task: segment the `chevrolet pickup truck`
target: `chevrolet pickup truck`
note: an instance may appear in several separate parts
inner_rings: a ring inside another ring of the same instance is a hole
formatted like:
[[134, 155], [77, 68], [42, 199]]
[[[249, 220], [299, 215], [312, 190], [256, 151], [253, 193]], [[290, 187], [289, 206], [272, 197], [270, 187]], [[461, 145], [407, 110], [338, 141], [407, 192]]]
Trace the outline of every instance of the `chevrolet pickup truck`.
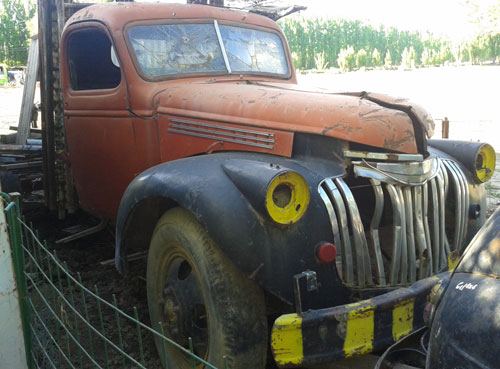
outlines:
[[[487, 144], [428, 139], [433, 135], [434, 121], [427, 111], [407, 100], [368, 92], [334, 93], [299, 87], [285, 36], [275, 22], [260, 15], [210, 6], [136, 3], [110, 3], [88, 7], [73, 14], [64, 27], [60, 48], [60, 67], [67, 151], [80, 206], [88, 212], [116, 223], [116, 266], [121, 273], [127, 272], [127, 255], [134, 250], [148, 250], [147, 293], [152, 326], [158, 328], [159, 321], [166, 335], [187, 348], [191, 339], [195, 353], [218, 367], [262, 369], [273, 360], [278, 367], [304, 367], [380, 350], [423, 325], [422, 313], [428, 293], [485, 221], [485, 183], [493, 173], [495, 157], [492, 147]], [[185, 356], [168, 348], [169, 368], [189, 368], [191, 363]]]

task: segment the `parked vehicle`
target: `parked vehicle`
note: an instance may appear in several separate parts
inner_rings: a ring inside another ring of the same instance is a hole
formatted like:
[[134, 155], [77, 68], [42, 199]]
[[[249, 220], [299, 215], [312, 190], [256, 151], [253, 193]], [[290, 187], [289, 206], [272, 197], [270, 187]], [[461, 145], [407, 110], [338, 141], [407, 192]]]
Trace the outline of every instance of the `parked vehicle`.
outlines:
[[444, 275], [440, 282], [434, 286], [424, 313], [424, 319], [428, 327], [422, 329], [396, 343], [382, 355], [375, 369], [393, 368], [395, 363], [410, 365], [416, 368], [438, 369], [455, 368], [498, 368], [498, 356], [495, 344], [500, 337], [500, 326], [498, 322], [498, 312], [500, 308], [499, 280], [500, 274], [500, 208], [498, 208], [472, 240], [450, 277]]
[[24, 82], [26, 74], [26, 67], [24, 66], [18, 66], [10, 68], [10, 72], [11, 72], [16, 84], [24, 84]]
[[498, 351], [494, 345], [500, 341], [500, 325], [499, 321], [500, 297], [500, 208], [498, 208], [469, 245], [448, 284], [442, 286], [435, 301], [426, 368], [499, 368]]
[[[487, 144], [428, 140], [433, 134], [434, 123], [427, 111], [406, 100], [370, 93], [331, 93], [308, 91], [297, 85], [291, 55], [283, 33], [274, 21], [259, 15], [200, 5], [112, 3], [88, 7], [71, 16], [61, 37], [60, 68], [67, 153], [61, 157], [70, 164], [81, 208], [116, 223], [116, 265], [121, 273], [127, 272], [127, 254], [136, 249], [149, 250], [147, 277], [148, 301], [153, 327], [160, 321], [167, 336], [187, 347], [191, 336], [195, 353], [222, 368], [225, 356], [230, 368], [264, 368], [269, 344], [278, 367], [295, 367], [320, 364], [381, 349], [423, 325], [422, 312], [430, 289], [440, 280], [436, 274], [447, 268], [448, 254], [461, 251], [485, 221], [485, 182], [491, 177], [495, 164], [494, 149]], [[168, 356], [171, 368], [189, 368], [189, 360], [173, 350]]]
[[8, 68], [6, 64], [0, 64], [0, 85], [5, 84], [9, 84], [7, 83], [14, 84], [16, 82], [14, 74], [8, 70]]

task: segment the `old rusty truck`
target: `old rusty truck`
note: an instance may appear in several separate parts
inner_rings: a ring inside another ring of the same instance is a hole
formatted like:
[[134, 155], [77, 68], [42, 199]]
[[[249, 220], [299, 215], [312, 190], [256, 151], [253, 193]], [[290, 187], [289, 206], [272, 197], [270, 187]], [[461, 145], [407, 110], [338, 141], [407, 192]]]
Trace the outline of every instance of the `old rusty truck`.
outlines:
[[[42, 76], [44, 95], [55, 72], [59, 73], [64, 129], [44, 136], [50, 146], [53, 133], [65, 138], [64, 148], [55, 151], [46, 165], [67, 165], [72, 178], [66, 177], [66, 190], [74, 186], [79, 207], [116, 225], [116, 265], [121, 274], [128, 271], [127, 255], [138, 250], [147, 251], [147, 294], [152, 325], [161, 322], [165, 334], [186, 348], [191, 340], [196, 354], [219, 367], [263, 369], [268, 365], [283, 367], [307, 367], [383, 349], [423, 325], [421, 313], [430, 290], [485, 221], [485, 182], [493, 175], [495, 155], [491, 145], [431, 139], [435, 122], [424, 109], [404, 99], [368, 92], [336, 93], [300, 88], [284, 34], [272, 19], [252, 13], [208, 6], [141, 3], [111, 3], [89, 6], [70, 15], [60, 38], [59, 63], [42, 54], [42, 68], [54, 68]], [[169, 368], [190, 368], [188, 359], [174, 350], [168, 354]], [[41, 41], [47, 44], [50, 34], [41, 33]]]

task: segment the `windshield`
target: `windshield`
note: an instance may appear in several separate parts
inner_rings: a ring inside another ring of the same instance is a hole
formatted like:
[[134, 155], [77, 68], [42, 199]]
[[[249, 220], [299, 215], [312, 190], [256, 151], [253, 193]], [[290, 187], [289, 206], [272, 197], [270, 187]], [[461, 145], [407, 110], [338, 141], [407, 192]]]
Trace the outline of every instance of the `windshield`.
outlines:
[[260, 73], [284, 75], [288, 75], [288, 68], [282, 42], [277, 34], [260, 30], [233, 26], [219, 25], [215, 20], [213, 23], [197, 24], [171, 24], [134, 26], [129, 30], [128, 35], [138, 64], [142, 72], [146, 77], [155, 78], [172, 75], [196, 73]]

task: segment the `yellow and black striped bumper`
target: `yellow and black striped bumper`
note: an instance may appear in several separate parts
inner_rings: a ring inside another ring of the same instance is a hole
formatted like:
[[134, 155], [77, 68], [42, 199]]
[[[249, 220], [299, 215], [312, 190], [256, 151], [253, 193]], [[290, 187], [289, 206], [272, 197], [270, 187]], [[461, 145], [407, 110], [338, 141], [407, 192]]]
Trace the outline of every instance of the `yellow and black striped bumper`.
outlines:
[[274, 323], [271, 340], [273, 355], [278, 366], [286, 368], [330, 363], [337, 360], [384, 349], [398, 340], [424, 325], [423, 318], [423, 312], [430, 290], [436, 283], [449, 279], [450, 272], [447, 272], [419, 281], [410, 287], [400, 289], [366, 300], [355, 303], [324, 309], [306, 311], [302, 315], [294, 314], [281, 315]]

